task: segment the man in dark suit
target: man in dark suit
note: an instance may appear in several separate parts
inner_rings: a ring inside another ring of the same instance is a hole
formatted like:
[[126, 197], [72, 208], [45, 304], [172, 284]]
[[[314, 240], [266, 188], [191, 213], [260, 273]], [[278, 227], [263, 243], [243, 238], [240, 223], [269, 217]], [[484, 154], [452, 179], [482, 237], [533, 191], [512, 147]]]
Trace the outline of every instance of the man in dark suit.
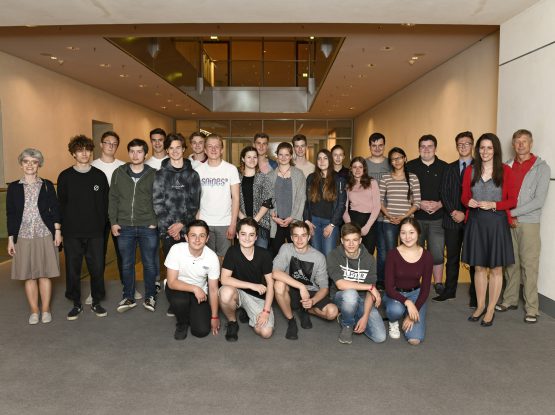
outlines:
[[[464, 228], [465, 210], [461, 201], [461, 188], [464, 171], [473, 161], [472, 157], [473, 143], [473, 134], [469, 131], [458, 133], [455, 139], [457, 150], [459, 154], [459, 159], [449, 164], [444, 173], [441, 185], [441, 196], [443, 205], [447, 214], [443, 215], [443, 220], [442, 224], [445, 232], [445, 244], [447, 252], [445, 289], [443, 293], [433, 298], [434, 301], [441, 302], [455, 298], [459, 275], [460, 261], [460, 257], [464, 233]], [[476, 296], [474, 286], [474, 270], [472, 266], [470, 270], [471, 282], [469, 293], [470, 297], [469, 307], [476, 307]]]

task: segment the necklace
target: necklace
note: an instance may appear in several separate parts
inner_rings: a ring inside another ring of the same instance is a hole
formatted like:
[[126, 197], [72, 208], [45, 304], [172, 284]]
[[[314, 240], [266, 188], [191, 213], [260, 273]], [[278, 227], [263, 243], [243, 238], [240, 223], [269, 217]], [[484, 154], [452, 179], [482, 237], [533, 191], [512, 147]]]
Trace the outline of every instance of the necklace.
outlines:
[[290, 171], [291, 167], [291, 166], [290, 164], [285, 172], [284, 172], [280, 169], [282, 168], [278, 168], [279, 172], [284, 179], [285, 177], [285, 175]]

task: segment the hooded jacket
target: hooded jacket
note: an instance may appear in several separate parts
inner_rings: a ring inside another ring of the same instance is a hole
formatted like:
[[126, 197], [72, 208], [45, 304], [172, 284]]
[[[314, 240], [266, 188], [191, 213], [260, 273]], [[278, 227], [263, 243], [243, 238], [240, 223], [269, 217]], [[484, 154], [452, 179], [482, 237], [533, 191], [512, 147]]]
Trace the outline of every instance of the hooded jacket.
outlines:
[[[200, 179], [198, 173], [192, 169], [191, 162], [187, 159], [183, 159], [183, 166], [179, 168], [172, 167], [170, 159], [165, 159], [162, 163], [160, 170], [156, 172], [153, 185], [153, 207], [158, 220], [158, 228], [161, 235], [165, 235], [169, 227], [177, 222], [186, 225], [194, 219], [199, 209], [200, 204], [201, 188]], [[181, 234], [185, 234], [186, 230], [184, 226]]]
[[[375, 283], [376, 279], [376, 262], [373, 256], [371, 256], [365, 248], [361, 243], [359, 256], [356, 259], [348, 258], [342, 245], [337, 246], [327, 257], [327, 270], [330, 278], [334, 283], [331, 291], [333, 299], [337, 290], [335, 282], [342, 279], [349, 281], [366, 284]], [[358, 294], [365, 295], [364, 290]]]

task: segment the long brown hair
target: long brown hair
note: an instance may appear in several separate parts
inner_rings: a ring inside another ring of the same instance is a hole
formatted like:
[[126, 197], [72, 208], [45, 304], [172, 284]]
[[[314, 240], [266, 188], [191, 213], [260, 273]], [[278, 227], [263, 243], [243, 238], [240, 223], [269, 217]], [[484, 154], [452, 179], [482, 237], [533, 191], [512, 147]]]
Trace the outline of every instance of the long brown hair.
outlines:
[[363, 167], [363, 174], [360, 179], [360, 184], [362, 188], [366, 189], [370, 187], [372, 178], [368, 174], [368, 167], [365, 159], [361, 156], [357, 156], [352, 159], [350, 163], [349, 176], [347, 187], [348, 190], [352, 190], [356, 184], [356, 180], [352, 173], [352, 167], [355, 162], [361, 163]]
[[[325, 201], [332, 201], [336, 199], [337, 193], [335, 181], [336, 181], [336, 173], [333, 167], [333, 159], [330, 151], [326, 149], [320, 149], [317, 154], [317, 159], [320, 154], [324, 154], [328, 159], [328, 167], [326, 170], [326, 178], [322, 177], [322, 171], [316, 165], [316, 167], [310, 187], [309, 192], [309, 200], [314, 203], [320, 201], [321, 197]], [[323, 181], [323, 185], [322, 196], [320, 193], [320, 189], [322, 185]]]
[[[258, 154], [256, 148], [253, 146], [247, 146], [242, 149], [242, 150], [240, 154], [240, 163], [239, 170], [241, 174], [244, 174], [246, 165], [245, 164], [244, 159], [247, 153], [252, 151], [256, 152], [258, 158]], [[255, 174], [259, 172], [259, 168], [258, 163], [255, 167]]]
[[483, 170], [482, 160], [479, 151], [481, 142], [484, 140], [488, 140], [492, 142], [494, 152], [493, 159], [492, 179], [496, 187], [501, 187], [503, 184], [503, 178], [504, 172], [503, 168], [501, 144], [499, 139], [494, 133], [485, 133], [478, 139], [475, 146], [473, 173], [471, 184], [473, 187], [481, 177]]

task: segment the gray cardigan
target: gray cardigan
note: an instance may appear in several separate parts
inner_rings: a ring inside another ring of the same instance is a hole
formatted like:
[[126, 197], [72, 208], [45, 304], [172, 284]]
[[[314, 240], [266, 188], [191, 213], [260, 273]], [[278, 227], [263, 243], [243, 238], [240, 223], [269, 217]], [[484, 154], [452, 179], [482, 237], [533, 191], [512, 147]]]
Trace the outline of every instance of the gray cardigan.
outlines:
[[[292, 165], [290, 172], [291, 172], [292, 186], [292, 197], [293, 203], [291, 217], [297, 220], [303, 220], [303, 214], [306, 198], [306, 180], [303, 172], [299, 169], [293, 166]], [[272, 194], [277, 179], [278, 169], [275, 169], [268, 173], [267, 176], [271, 184]], [[277, 224], [272, 220], [270, 220], [271, 228], [270, 233], [271, 238], [275, 237], [277, 229]], [[274, 200], [274, 207], [271, 211], [272, 214], [275, 209], [276, 205]]]
[[[511, 216], [516, 217], [519, 223], [540, 223], [541, 212], [545, 201], [548, 190], [551, 171], [549, 165], [538, 156], [533, 165], [524, 178], [518, 197], [517, 206], [511, 210]], [[511, 167], [514, 162], [514, 158], [506, 163]]]

